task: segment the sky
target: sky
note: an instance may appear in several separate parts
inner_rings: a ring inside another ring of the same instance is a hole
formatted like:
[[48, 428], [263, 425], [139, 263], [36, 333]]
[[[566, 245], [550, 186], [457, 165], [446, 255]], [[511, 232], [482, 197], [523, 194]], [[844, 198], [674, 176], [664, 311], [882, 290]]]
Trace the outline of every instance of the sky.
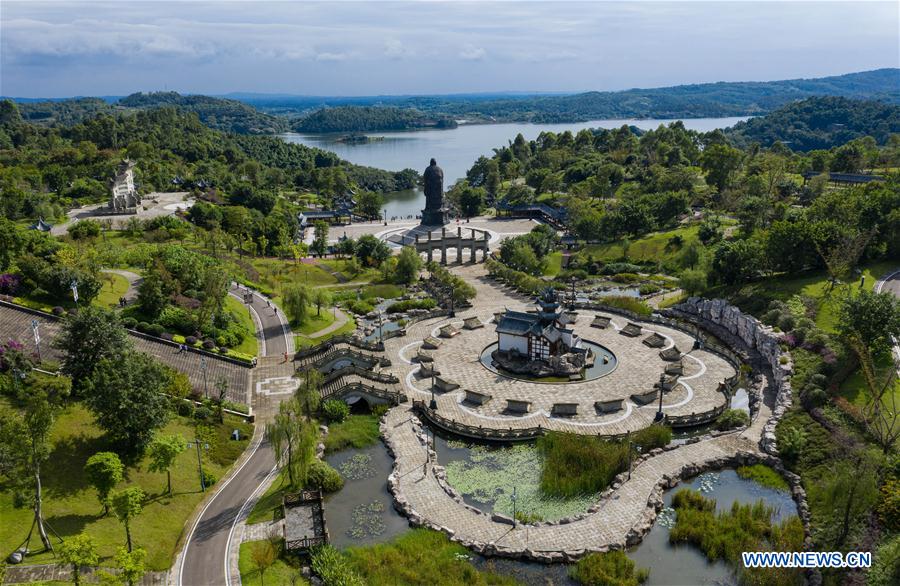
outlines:
[[0, 0], [0, 95], [23, 97], [63, 97], [79, 95], [125, 95], [138, 91], [174, 90], [184, 93], [219, 94], [245, 92], [327, 95], [435, 94], [508, 91], [569, 92], [663, 86], [718, 81], [758, 81], [824, 76], [900, 65], [900, 2], [730, 2], [593, 1], [589, 2], [486, 1], [350, 2], [183, 1], [55, 2]]

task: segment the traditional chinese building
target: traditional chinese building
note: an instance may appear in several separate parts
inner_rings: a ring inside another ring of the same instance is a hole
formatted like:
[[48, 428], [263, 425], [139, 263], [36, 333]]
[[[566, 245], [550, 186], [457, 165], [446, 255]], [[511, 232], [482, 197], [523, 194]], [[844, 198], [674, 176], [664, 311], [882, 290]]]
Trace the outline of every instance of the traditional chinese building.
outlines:
[[572, 329], [565, 328], [570, 322], [561, 310], [556, 291], [548, 287], [537, 300], [538, 312], [532, 313], [507, 310], [500, 318], [497, 326], [498, 342], [498, 349], [501, 354], [518, 354], [532, 360], [548, 361], [551, 357], [583, 353], [582, 342]]

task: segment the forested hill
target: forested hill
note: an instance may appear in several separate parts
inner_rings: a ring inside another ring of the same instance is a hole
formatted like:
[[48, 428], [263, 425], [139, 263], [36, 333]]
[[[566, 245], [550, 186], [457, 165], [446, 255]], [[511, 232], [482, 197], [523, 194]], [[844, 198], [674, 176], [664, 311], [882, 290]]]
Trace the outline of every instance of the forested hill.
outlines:
[[[463, 95], [342, 97], [274, 96], [256, 95], [239, 97], [261, 110], [286, 115], [305, 115], [310, 111], [330, 107], [337, 111], [337, 106], [383, 106], [407, 110], [414, 109], [428, 116], [487, 122], [522, 121], [543, 122], [568, 122], [615, 118], [683, 118], [755, 115], [764, 114], [796, 100], [818, 96], [841, 96], [854, 99], [874, 99], [891, 103], [900, 103], [900, 69], [881, 69], [872, 71], [813, 79], [800, 79], [763, 82], [725, 82], [687, 85], [650, 89], [631, 89], [623, 91], [589, 92], [570, 95]], [[360, 119], [360, 127], [342, 126], [341, 131], [364, 130]]]
[[870, 100], [853, 100], [840, 97], [816, 97], [792, 103], [763, 116], [740, 123], [725, 132], [738, 146], [747, 146], [755, 142], [768, 148], [778, 140], [795, 151], [806, 151], [831, 148], [861, 137], [870, 136], [880, 144], [885, 144], [892, 133], [900, 133], [900, 105], [889, 104]]
[[285, 119], [267, 114], [239, 101], [198, 95], [181, 95], [176, 92], [154, 92], [150, 93], [136, 93], [111, 103], [98, 98], [79, 98], [70, 100], [20, 103], [19, 108], [23, 118], [27, 121], [45, 125], [73, 126], [99, 114], [135, 111], [164, 106], [172, 106], [186, 112], [195, 112], [201, 121], [212, 129], [241, 134], [273, 134], [286, 130], [289, 126]]
[[441, 116], [428, 115], [416, 109], [408, 108], [369, 106], [343, 106], [321, 109], [298, 120], [293, 126], [294, 131], [318, 133], [345, 132], [395, 131], [425, 128], [453, 128], [457, 125], [453, 119]]

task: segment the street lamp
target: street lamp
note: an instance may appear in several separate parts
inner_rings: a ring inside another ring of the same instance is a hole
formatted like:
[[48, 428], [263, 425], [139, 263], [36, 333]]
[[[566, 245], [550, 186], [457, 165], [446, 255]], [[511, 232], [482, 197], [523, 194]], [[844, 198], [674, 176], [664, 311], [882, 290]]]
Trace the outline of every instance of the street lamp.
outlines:
[[664, 417], [663, 412], [663, 398], [665, 378], [665, 373], [660, 375], [659, 387], [659, 404], [658, 411], [655, 417], [654, 422], [662, 422]]
[[513, 507], [513, 527], [516, 527], [517, 521], [516, 517], [516, 513], [517, 495], [516, 486], [514, 486], [512, 496], [511, 494], [511, 499]]
[[632, 468], [632, 447], [631, 434], [630, 430], [626, 433], [627, 441], [628, 463], [628, 480], [632, 479], [631, 478]]
[[576, 295], [576, 287], [575, 289], [576, 282], [576, 277], [572, 276], [570, 280], [571, 282], [571, 294], [570, 311], [575, 311]]
[[383, 209], [384, 225], [386, 226], [388, 225], [387, 216], [387, 212], [386, 208]]
[[432, 362], [431, 371], [431, 400], [429, 405], [430, 409], [437, 411], [437, 405], [435, 395], [435, 376], [434, 365]]
[[204, 394], [206, 399], [210, 398], [209, 397], [208, 388], [207, 365], [205, 356], [200, 355], [200, 369], [203, 375], [204, 385]]
[[449, 293], [450, 308], [448, 317], [453, 318], [455, 317], [455, 311], [454, 307], [455, 299], [455, 287], [453, 283], [449, 283], [447, 289]]
[[186, 447], [189, 449], [196, 446], [198, 465], [198, 470], [200, 481], [201, 491], [205, 493], [205, 481], [202, 467], [201, 448], [205, 450], [209, 450], [209, 443], [201, 442], [198, 438], [194, 440], [187, 442]]

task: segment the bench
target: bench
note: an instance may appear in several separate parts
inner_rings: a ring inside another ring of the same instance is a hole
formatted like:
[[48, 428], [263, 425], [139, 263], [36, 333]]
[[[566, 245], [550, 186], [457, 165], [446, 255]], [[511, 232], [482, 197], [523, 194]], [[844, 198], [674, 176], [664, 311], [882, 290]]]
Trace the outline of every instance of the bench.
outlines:
[[639, 405], [646, 405], [653, 402], [658, 398], [659, 390], [656, 386], [652, 390], [641, 393], [630, 394], [630, 397], [632, 401]]
[[680, 359], [677, 362], [673, 362], [667, 365], [666, 366], [664, 372], [669, 375], [682, 375], [684, 372], [684, 368], [683, 363]]
[[493, 319], [495, 323], [499, 323], [499, 322], [501, 318], [504, 314], [504, 312], [500, 311], [496, 312], [494, 312], [493, 317]]
[[605, 329], [609, 326], [611, 319], [610, 317], [602, 316], [597, 315], [593, 320], [589, 326], [594, 327], [600, 329]]
[[659, 355], [664, 361], [673, 362], [680, 360], [682, 356], [680, 350], [678, 350], [677, 346], [673, 346], [669, 348], [660, 352]]
[[436, 375], [435, 380], [435, 387], [442, 392], [450, 392], [460, 388], [460, 385], [456, 383], [442, 377]]
[[459, 334], [461, 330], [450, 324], [448, 324], [443, 326], [439, 329], [441, 338], [451, 338]]
[[464, 401], [476, 405], [483, 405], [492, 399], [492, 396], [474, 391], [470, 390], [465, 390], [465, 397]]
[[421, 349], [419, 349], [416, 354], [415, 359], [420, 363], [433, 362], [433, 356], [431, 353]]
[[651, 348], [661, 348], [666, 342], [666, 338], [658, 333], [655, 332], [643, 340], [643, 344]]
[[[661, 382], [663, 388], [664, 392], [668, 392], [672, 390], [677, 383], [678, 377], [674, 376], [666, 375]], [[660, 382], [657, 382], [655, 386], [659, 386]]]
[[577, 415], [578, 407], [578, 403], [554, 403], [551, 410], [551, 415], [569, 417]]
[[436, 369], [434, 362], [425, 362], [420, 364], [420, 367], [417, 373], [420, 378], [435, 376], [440, 375], [440, 371]]
[[624, 399], [612, 399], [614, 400], [600, 401], [596, 401], [594, 404], [596, 410], [600, 413], [612, 413], [623, 409], [624, 405]]
[[425, 349], [433, 350], [437, 350], [442, 344], [441, 340], [437, 339], [432, 336], [429, 336], [425, 338], [421, 347]]
[[526, 414], [530, 412], [531, 405], [531, 401], [526, 401], [510, 399], [507, 399], [507, 404], [506, 411], [510, 413], [519, 414]]
[[468, 330], [472, 330], [484, 327], [484, 325], [477, 316], [472, 316], [464, 320], [464, 328]]
[[640, 335], [642, 331], [641, 326], [632, 322], [628, 322], [625, 327], [620, 330], [620, 334], [630, 337], [636, 337]]

